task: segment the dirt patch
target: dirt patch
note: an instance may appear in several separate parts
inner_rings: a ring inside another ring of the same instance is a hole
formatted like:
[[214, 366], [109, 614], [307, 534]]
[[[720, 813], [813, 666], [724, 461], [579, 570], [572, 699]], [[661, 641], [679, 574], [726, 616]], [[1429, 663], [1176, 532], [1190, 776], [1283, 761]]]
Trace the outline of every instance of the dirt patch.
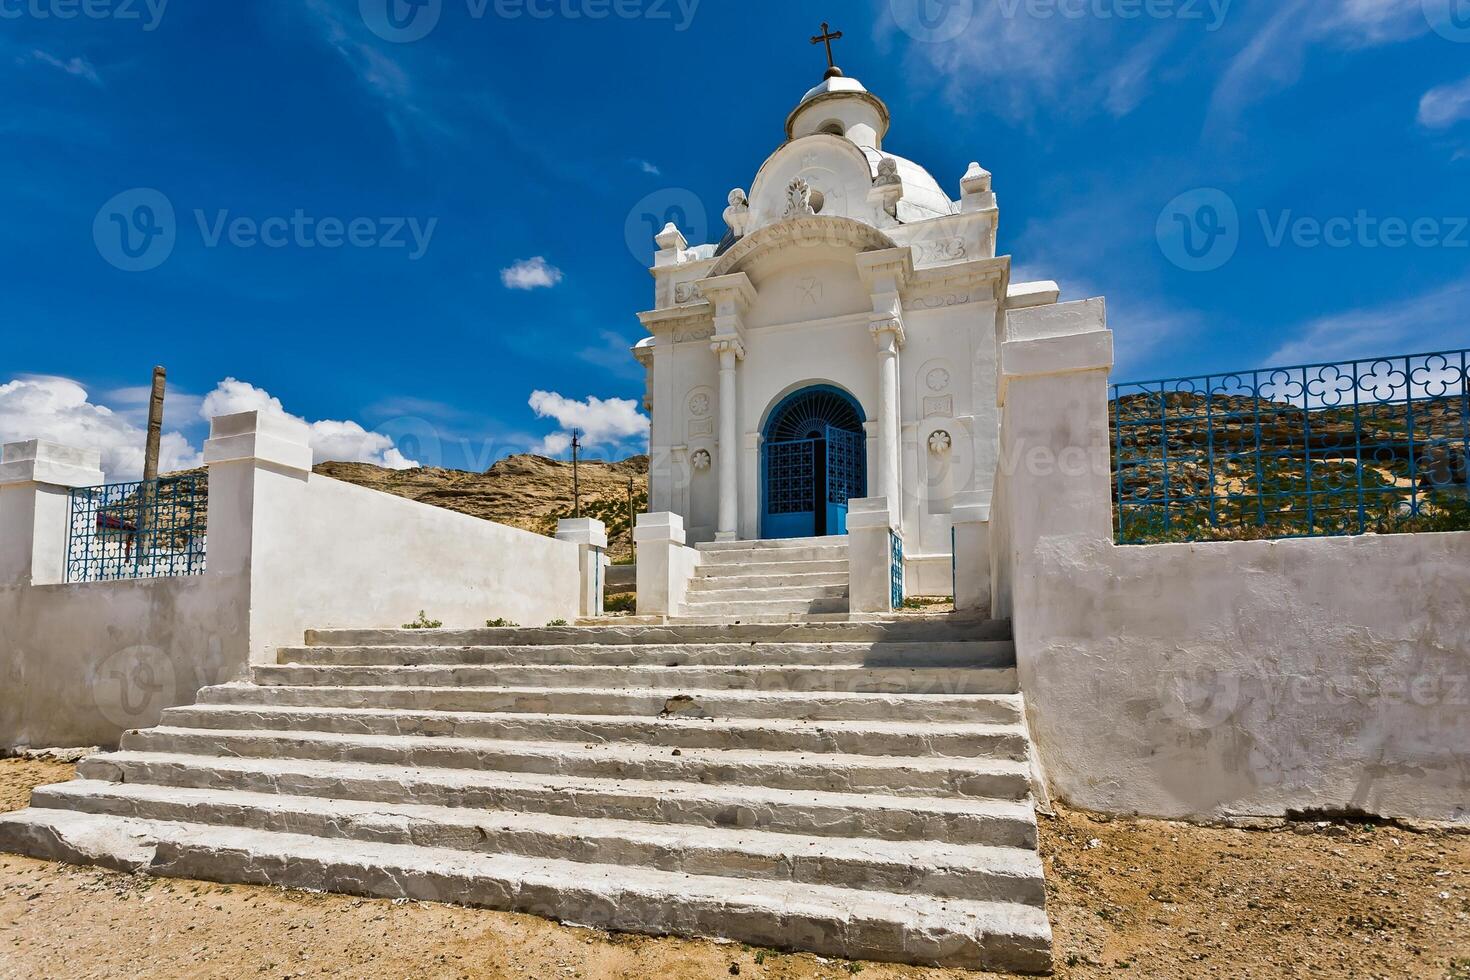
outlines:
[[[1107, 820], [1068, 811], [1041, 823], [1059, 977], [1393, 978], [1470, 979], [1470, 834], [1308, 824], [1272, 831], [1214, 829], [1143, 820]], [[812, 956], [769, 953], [733, 944], [626, 936], [562, 926], [526, 916], [441, 906], [130, 876], [0, 855], [0, 977], [229, 977], [577, 978], [630, 980], [753, 977], [763, 980], [961, 980], [990, 974], [827, 961]], [[68, 764], [0, 759], [0, 809], [24, 806], [30, 787], [71, 777]]]

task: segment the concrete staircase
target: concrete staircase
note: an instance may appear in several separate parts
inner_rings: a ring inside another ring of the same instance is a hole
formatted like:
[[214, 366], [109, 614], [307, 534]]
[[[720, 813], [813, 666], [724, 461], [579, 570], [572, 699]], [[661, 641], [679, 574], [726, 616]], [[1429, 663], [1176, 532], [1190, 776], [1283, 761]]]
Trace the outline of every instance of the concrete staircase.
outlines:
[[686, 601], [683, 617], [701, 619], [728, 617], [748, 622], [754, 619], [799, 621], [814, 615], [848, 613], [848, 540], [845, 536], [778, 540], [717, 542], [697, 545], [702, 557]]
[[[1029, 745], [1006, 626], [913, 618], [899, 621], [427, 631], [321, 631], [242, 681], [205, 689], [194, 706], [170, 709], [157, 729], [126, 733], [119, 750], [83, 760], [75, 782], [36, 790], [31, 809], [0, 817], [0, 850], [153, 874], [448, 902], [523, 912], [612, 930], [722, 938], [837, 957], [1033, 972], [1050, 970], [1051, 947], [1030, 785]], [[829, 547], [804, 545], [772, 562], [711, 563], [707, 596], [734, 580], [834, 575]]]

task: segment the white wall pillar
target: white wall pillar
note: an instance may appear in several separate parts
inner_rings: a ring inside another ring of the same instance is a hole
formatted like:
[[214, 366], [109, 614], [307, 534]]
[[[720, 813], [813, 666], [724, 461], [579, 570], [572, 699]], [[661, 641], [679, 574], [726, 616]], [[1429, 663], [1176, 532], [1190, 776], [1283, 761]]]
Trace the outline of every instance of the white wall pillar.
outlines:
[[605, 569], [608, 563], [606, 552], [608, 542], [605, 524], [597, 519], [583, 518], [579, 519], [563, 519], [559, 521], [556, 539], [579, 545], [579, 615], [588, 618], [597, 618], [603, 615]]
[[99, 452], [77, 449], [39, 440], [7, 444], [0, 451], [0, 585], [47, 585], [64, 583], [66, 576], [66, 552], [71, 515], [70, 490], [103, 483]]
[[717, 540], [734, 540], [738, 533], [738, 469], [739, 465], [737, 363], [744, 355], [744, 350], [738, 339], [724, 339], [715, 341], [713, 347], [720, 360], [718, 470], [718, 497]]
[[736, 273], [702, 280], [700, 285], [705, 297], [713, 306], [715, 331], [711, 345], [720, 362], [719, 418], [718, 425], [718, 500], [716, 534], [717, 540], [732, 540], [738, 538], [740, 433], [737, 365], [745, 356], [743, 316], [756, 297], [756, 290], [746, 274]]
[[850, 611], [854, 613], [886, 613], [892, 610], [892, 535], [894, 524], [890, 502], [885, 497], [849, 499], [848, 527], [849, 547], [849, 595]]
[[956, 611], [989, 618], [992, 609], [990, 536], [989, 531], [992, 492], [988, 491], [974, 491], [956, 494], [952, 513], [954, 533], [954, 597]]
[[898, 354], [903, 335], [901, 321], [896, 317], [873, 323], [872, 332], [878, 348], [879, 389], [878, 408], [879, 466], [877, 490], [897, 516], [901, 503], [899, 472], [901, 446], [899, 431]]
[[665, 512], [638, 515], [634, 534], [637, 556], [637, 611], [639, 615], [677, 616], [681, 613], [690, 581], [700, 561], [699, 551], [685, 546], [686, 537], [683, 521], [679, 515]]

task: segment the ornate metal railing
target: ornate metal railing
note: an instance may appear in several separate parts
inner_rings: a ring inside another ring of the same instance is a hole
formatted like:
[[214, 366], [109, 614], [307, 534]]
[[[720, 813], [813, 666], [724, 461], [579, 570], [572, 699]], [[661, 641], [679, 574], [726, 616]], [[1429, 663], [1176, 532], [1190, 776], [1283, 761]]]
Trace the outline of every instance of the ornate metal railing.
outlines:
[[1117, 541], [1124, 543], [1272, 538], [1470, 529], [1470, 351], [1456, 351], [1117, 384], [1112, 389], [1114, 495]]
[[896, 531], [890, 530], [890, 571], [891, 605], [893, 609], [899, 609], [903, 607], [905, 599], [905, 577], [903, 539]]
[[147, 481], [76, 489], [71, 492], [71, 516], [67, 547], [67, 581], [76, 583], [203, 574], [206, 565], [208, 476], [198, 473]]

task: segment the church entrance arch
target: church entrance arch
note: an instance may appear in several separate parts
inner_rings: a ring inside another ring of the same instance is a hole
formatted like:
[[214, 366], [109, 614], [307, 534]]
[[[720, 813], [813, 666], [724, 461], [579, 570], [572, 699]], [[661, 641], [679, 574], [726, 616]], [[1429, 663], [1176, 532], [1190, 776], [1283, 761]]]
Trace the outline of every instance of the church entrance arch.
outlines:
[[859, 403], [848, 393], [832, 385], [813, 385], [784, 397], [769, 414], [763, 433], [762, 468], [762, 538], [791, 538], [847, 534], [846, 522], [849, 499], [867, 497], [866, 435], [863, 426], [864, 414]]

